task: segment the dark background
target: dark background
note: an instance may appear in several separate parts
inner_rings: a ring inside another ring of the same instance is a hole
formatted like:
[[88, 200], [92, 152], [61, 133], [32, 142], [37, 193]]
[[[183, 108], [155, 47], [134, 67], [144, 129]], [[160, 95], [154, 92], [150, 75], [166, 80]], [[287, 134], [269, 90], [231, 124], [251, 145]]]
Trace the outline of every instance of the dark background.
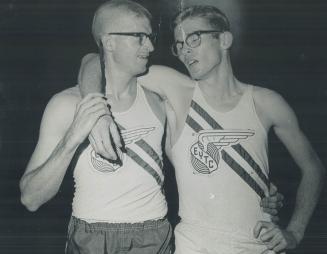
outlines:
[[[75, 84], [81, 58], [87, 53], [97, 51], [90, 32], [92, 16], [100, 0], [42, 0], [37, 1], [23, 0], [3, 0], [0, 4], [0, 122], [0, 210], [0, 253], [63, 253], [67, 223], [70, 215], [73, 186], [71, 170], [69, 171], [60, 191], [56, 197], [34, 213], [28, 212], [20, 203], [19, 180], [37, 141], [39, 125], [44, 107], [53, 94]], [[235, 46], [232, 53], [233, 66], [236, 75], [240, 80], [272, 89], [283, 95], [298, 115], [301, 126], [308, 136], [323, 162], [326, 166], [327, 88], [327, 5], [326, 1], [307, 0], [303, 1], [259, 0], [235, 1], [243, 15], [236, 17], [230, 16], [235, 33]], [[271, 133], [270, 153], [271, 179], [285, 196], [285, 206], [280, 214], [281, 225], [285, 225], [289, 218], [294, 204], [295, 192], [300, 176], [299, 169], [292, 161], [286, 150]], [[181, 64], [169, 54], [169, 44], [171, 40], [168, 21], [179, 5], [177, 0], [161, 1], [139, 1], [150, 9], [161, 23], [160, 41], [151, 63], [160, 63], [174, 67], [181, 71], [185, 71]], [[307, 230], [304, 240], [295, 253], [327, 253], [327, 194], [325, 188]], [[177, 220], [176, 212], [177, 206], [175, 186], [171, 182], [166, 184], [170, 210], [168, 215], [174, 224]], [[174, 179], [168, 164], [167, 181]]]

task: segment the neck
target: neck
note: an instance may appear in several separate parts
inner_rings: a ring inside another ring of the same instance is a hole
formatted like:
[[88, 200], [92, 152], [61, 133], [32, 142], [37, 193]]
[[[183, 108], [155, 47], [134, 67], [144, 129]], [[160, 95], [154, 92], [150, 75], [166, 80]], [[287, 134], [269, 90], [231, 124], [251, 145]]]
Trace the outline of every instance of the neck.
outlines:
[[138, 77], [129, 75], [121, 70], [121, 68], [115, 68], [114, 64], [108, 63], [108, 61], [106, 61], [106, 66], [111, 66], [108, 68], [106, 68], [105, 74], [106, 80], [105, 93], [110, 95], [116, 100], [127, 98], [135, 95], [136, 92], [136, 88], [137, 78]]
[[202, 90], [207, 94], [215, 97], [222, 100], [233, 96], [237, 93], [239, 93], [240, 82], [236, 78], [233, 73], [233, 71], [230, 63], [229, 56], [225, 56], [227, 57], [222, 60], [222, 62], [212, 69], [205, 77], [201, 78], [198, 82]]

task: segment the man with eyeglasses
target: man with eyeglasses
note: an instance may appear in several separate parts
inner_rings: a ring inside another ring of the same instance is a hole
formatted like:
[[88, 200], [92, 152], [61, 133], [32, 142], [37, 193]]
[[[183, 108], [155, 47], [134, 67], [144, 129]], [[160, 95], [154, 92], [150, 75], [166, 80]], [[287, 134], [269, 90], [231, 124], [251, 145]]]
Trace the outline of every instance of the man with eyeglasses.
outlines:
[[[167, 254], [171, 252], [172, 227], [166, 218], [167, 205], [162, 187], [164, 181], [161, 144], [166, 116], [164, 107], [158, 96], [140, 86], [137, 77], [146, 71], [149, 56], [153, 49], [153, 37], [150, 23], [151, 15], [142, 5], [126, 0], [115, 0], [103, 4], [97, 10], [94, 16], [92, 32], [100, 51], [102, 68], [104, 79], [105, 96], [100, 93], [91, 93], [82, 99], [78, 86], [67, 89], [55, 95], [48, 104], [44, 113], [41, 125], [39, 140], [20, 183], [22, 202], [30, 211], [34, 211], [57, 194], [70, 162], [74, 167], [75, 190], [72, 207], [72, 216], [69, 224], [66, 253], [71, 254], [139, 253], [146, 254], [160, 253]], [[116, 123], [120, 129], [122, 140], [114, 140], [118, 145], [118, 160], [112, 161], [106, 160], [97, 154], [86, 140], [92, 128], [101, 116], [110, 116], [108, 100]], [[124, 143], [124, 153], [120, 151], [122, 147], [120, 143]]]
[[[282, 97], [273, 91], [240, 82], [234, 77], [230, 61], [229, 52], [233, 39], [226, 16], [217, 8], [210, 6], [194, 6], [184, 10], [174, 19], [174, 30], [175, 42], [171, 50], [183, 63], [189, 71], [192, 80], [167, 67], [153, 66], [149, 68], [149, 73], [139, 79], [145, 86], [161, 95], [165, 100], [168, 123], [168, 132], [167, 153], [175, 168], [179, 195], [179, 213], [181, 220], [175, 230], [176, 254], [211, 253], [227, 254], [236, 253], [273, 253], [296, 247], [302, 239], [304, 232], [318, 199], [322, 185], [325, 170], [308, 140], [299, 127], [295, 114]], [[274, 129], [275, 133], [285, 145], [293, 158], [301, 169], [302, 177], [298, 188], [294, 213], [286, 229], [281, 229], [272, 222], [269, 215], [260, 207], [260, 201], [269, 195], [268, 136], [269, 129]], [[81, 71], [80, 82], [83, 93], [100, 89], [99, 70], [96, 58], [89, 56], [84, 59]], [[100, 125], [105, 121], [101, 119], [95, 129], [105, 132]], [[98, 139], [103, 134], [95, 134]]]

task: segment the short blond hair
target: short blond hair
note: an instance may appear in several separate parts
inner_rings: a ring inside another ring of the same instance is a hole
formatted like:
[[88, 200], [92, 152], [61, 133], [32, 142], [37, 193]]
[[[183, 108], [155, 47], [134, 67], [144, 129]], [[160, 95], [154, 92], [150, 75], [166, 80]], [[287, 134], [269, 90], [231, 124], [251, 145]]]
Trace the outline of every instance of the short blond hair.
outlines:
[[111, 0], [113, 1], [108, 1], [100, 5], [97, 9], [94, 16], [92, 26], [92, 33], [97, 45], [99, 45], [101, 37], [103, 24], [102, 25], [103, 20], [102, 20], [104, 17], [109, 18], [113, 14], [109, 12], [112, 11], [121, 11], [126, 13], [127, 14], [133, 14], [137, 17], [142, 17], [147, 18], [151, 23], [152, 17], [151, 13], [146, 9], [146, 8], [139, 4], [135, 2], [128, 0]]

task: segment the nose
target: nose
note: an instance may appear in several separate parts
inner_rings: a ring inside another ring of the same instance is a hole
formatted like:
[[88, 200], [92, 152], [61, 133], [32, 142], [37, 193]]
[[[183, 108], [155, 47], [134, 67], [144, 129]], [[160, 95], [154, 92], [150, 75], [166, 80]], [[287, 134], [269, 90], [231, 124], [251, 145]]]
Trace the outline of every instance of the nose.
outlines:
[[154, 46], [150, 39], [150, 38], [147, 37], [145, 44], [145, 45], [149, 51], [150, 52], [154, 51]]
[[186, 44], [184, 41], [182, 48], [180, 50], [180, 55], [184, 55], [188, 54], [192, 52], [192, 48], [191, 48], [187, 45]]

